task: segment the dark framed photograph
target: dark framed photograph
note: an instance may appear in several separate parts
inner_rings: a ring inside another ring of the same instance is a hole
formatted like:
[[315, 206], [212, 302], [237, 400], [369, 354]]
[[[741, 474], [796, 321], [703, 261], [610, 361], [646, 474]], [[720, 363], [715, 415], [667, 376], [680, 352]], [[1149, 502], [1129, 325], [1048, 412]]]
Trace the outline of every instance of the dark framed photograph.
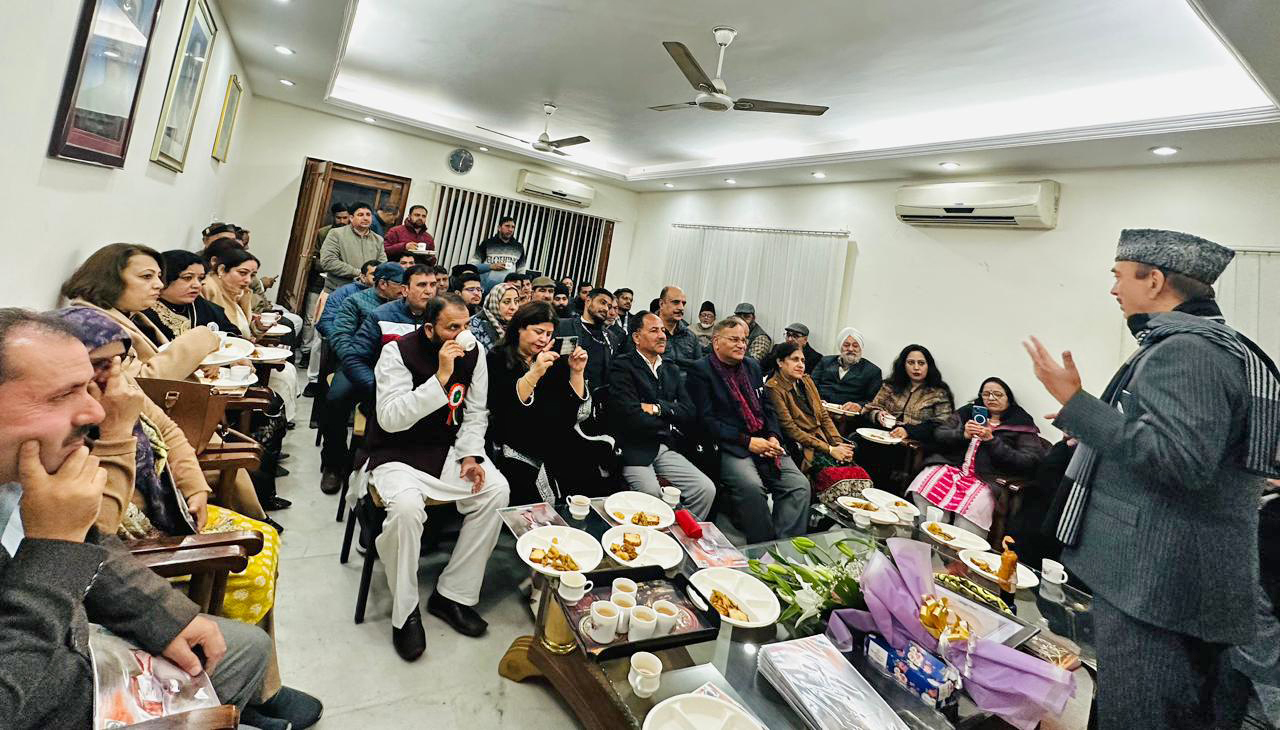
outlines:
[[119, 168], [123, 167], [135, 119], [138, 100], [161, 0], [84, 0], [50, 142], [49, 156]]
[[186, 11], [152, 149], [151, 160], [178, 173], [183, 171], [196, 115], [212, 52], [217, 30], [213, 16], [205, 0], [188, 0]]

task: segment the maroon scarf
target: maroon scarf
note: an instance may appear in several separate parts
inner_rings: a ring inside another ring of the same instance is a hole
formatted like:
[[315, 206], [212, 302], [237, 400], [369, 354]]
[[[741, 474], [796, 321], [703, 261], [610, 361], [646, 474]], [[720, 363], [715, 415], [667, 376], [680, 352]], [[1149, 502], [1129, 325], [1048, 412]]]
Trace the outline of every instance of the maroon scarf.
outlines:
[[747, 427], [747, 434], [754, 435], [760, 433], [764, 427], [764, 417], [762, 405], [756, 392], [751, 386], [744, 366], [740, 363], [735, 366], [727, 366], [717, 356], [713, 355], [710, 359], [712, 367], [724, 382], [730, 394], [737, 404]]

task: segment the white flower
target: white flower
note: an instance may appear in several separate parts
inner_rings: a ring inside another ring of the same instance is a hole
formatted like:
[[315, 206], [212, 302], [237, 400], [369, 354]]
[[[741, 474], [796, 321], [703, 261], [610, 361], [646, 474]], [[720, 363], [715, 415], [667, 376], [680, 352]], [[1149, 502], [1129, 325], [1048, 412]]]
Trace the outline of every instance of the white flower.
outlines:
[[810, 618], [820, 614], [820, 608], [823, 603], [822, 597], [815, 591], [811, 585], [801, 581], [802, 589], [795, 591], [795, 604], [801, 608], [801, 615], [797, 618], [796, 623], [799, 624], [804, 622]]

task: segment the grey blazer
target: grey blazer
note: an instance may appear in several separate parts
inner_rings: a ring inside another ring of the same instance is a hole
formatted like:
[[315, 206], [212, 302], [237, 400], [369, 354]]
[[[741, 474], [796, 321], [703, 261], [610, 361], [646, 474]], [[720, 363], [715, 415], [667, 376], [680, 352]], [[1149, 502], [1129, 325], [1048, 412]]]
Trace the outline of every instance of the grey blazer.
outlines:
[[1127, 389], [1119, 393], [1123, 413], [1081, 390], [1061, 411], [1054, 424], [1098, 451], [1098, 461], [1077, 547], [1064, 551], [1064, 562], [1101, 597], [1134, 619], [1210, 642], [1243, 643], [1255, 635], [1254, 591], [1259, 581], [1257, 509], [1263, 485], [1262, 478], [1242, 471], [1248, 394], [1243, 364], [1226, 350], [1198, 335], [1180, 334], [1154, 344], [1142, 358]]

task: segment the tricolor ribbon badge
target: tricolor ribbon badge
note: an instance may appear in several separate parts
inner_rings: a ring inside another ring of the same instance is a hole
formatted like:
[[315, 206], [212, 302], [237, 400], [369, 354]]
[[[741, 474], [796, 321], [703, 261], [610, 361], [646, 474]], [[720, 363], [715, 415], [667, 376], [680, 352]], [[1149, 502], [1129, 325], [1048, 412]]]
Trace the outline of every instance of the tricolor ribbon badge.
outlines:
[[447, 420], [448, 425], [456, 425], [457, 421], [456, 412], [462, 406], [466, 391], [466, 386], [461, 383], [456, 383], [449, 388], [448, 397], [448, 403], [450, 410]]

